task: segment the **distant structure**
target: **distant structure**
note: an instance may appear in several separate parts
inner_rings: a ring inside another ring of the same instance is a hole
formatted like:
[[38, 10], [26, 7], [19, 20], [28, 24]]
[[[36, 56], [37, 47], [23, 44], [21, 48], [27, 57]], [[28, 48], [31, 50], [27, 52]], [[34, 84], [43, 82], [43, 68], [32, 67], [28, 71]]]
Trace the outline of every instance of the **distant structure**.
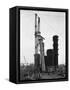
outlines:
[[36, 13], [35, 15], [35, 56], [34, 54], [35, 62], [35, 66], [36, 68], [42, 70], [40, 71], [45, 71], [45, 66], [44, 53], [44, 45], [43, 40], [45, 39], [41, 36], [40, 27], [40, 18]]
[[54, 64], [54, 54], [53, 49], [48, 49], [47, 52], [47, 65], [49, 66], [53, 66]]
[[47, 56], [44, 56], [45, 60], [45, 61], [46, 71], [48, 66], [51, 67], [52, 66], [53, 67], [57, 67], [58, 65], [58, 36], [56, 35], [54, 36], [53, 37], [53, 49], [48, 49], [47, 52]]
[[56, 35], [54, 36], [53, 37], [53, 45], [54, 57], [54, 65], [57, 66], [58, 66], [58, 36]]

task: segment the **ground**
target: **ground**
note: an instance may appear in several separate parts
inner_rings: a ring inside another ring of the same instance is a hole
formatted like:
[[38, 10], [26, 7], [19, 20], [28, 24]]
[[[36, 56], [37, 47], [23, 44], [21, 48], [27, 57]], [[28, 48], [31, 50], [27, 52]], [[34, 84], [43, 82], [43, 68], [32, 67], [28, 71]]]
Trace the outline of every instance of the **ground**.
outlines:
[[53, 71], [49, 72], [40, 72], [34, 69], [34, 65], [29, 65], [27, 66], [21, 66], [20, 71], [20, 79], [23, 80], [31, 80], [44, 79], [51, 79], [64, 78], [65, 76], [65, 66], [64, 65], [60, 65], [57, 69], [56, 71], [52, 72]]

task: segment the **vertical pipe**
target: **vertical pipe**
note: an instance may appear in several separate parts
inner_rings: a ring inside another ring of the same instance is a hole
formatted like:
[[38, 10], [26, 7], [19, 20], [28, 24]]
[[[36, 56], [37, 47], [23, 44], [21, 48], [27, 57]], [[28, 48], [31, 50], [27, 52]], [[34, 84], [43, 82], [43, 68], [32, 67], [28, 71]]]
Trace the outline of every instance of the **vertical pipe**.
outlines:
[[40, 17], [38, 17], [38, 33], [40, 33]]
[[35, 32], [37, 32], [37, 14], [35, 14]]

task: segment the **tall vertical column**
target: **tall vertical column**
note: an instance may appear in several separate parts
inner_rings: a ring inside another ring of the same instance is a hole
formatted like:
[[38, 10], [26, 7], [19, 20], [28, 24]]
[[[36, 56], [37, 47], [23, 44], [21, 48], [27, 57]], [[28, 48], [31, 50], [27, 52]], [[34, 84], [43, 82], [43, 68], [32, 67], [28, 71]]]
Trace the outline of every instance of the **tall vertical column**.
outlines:
[[39, 41], [40, 29], [40, 17], [37, 16], [37, 14], [35, 14], [35, 53], [38, 54], [40, 45], [39, 46]]
[[57, 66], [58, 66], [58, 36], [56, 35], [54, 36], [53, 37], [53, 45], [54, 57], [54, 65]]
[[[38, 71], [40, 64], [40, 59], [39, 46], [40, 46], [39, 43], [39, 35], [38, 37], [39, 33], [39, 30], [38, 25], [39, 27], [40, 20], [37, 20], [40, 18], [36, 15], [38, 14], [35, 14], [35, 53], [34, 57], [35, 61], [35, 67]], [[39, 23], [38, 24], [38, 22], [39, 22]]]
[[36, 13], [35, 16], [35, 32], [39, 31], [37, 29], [37, 23], [38, 25], [37, 21], [37, 17], [38, 17]]
[[40, 34], [40, 17], [38, 17], [38, 34]]
[[[45, 39], [41, 36], [40, 29], [40, 18], [41, 17], [37, 16], [37, 14], [35, 14], [35, 60], [36, 64], [35, 62], [36, 65], [35, 65], [37, 68], [38, 69], [40, 65], [40, 69], [43, 71], [45, 71], [45, 67], [44, 54], [44, 46], [43, 39]], [[36, 66], [38, 65], [38, 67]], [[40, 64], [38, 64], [38, 63], [39, 63]]]
[[37, 34], [38, 30], [38, 22], [37, 18], [38, 18], [37, 14], [35, 14], [35, 54], [38, 54], [38, 43], [39, 43]]

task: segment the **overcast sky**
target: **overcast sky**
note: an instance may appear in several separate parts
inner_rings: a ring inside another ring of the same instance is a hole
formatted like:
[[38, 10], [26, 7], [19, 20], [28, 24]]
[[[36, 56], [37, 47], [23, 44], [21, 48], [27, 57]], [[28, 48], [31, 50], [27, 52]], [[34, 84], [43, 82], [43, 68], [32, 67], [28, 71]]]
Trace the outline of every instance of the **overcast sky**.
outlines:
[[21, 10], [20, 13], [20, 63], [25, 63], [24, 56], [26, 60], [26, 62], [30, 63], [34, 63], [35, 46], [35, 39], [34, 35], [35, 31], [35, 13], [37, 13], [40, 18], [40, 27], [41, 35], [45, 38], [44, 42], [45, 46], [44, 44], [45, 48], [44, 46], [45, 56], [46, 54], [46, 50], [49, 49], [53, 49], [53, 41], [52, 37], [55, 35], [58, 35], [59, 36], [58, 45], [59, 43], [58, 49], [59, 47], [58, 55], [59, 53], [58, 60], [59, 60], [58, 63], [61, 64], [65, 64], [65, 13], [63, 12], [56, 12], [40, 11]]

